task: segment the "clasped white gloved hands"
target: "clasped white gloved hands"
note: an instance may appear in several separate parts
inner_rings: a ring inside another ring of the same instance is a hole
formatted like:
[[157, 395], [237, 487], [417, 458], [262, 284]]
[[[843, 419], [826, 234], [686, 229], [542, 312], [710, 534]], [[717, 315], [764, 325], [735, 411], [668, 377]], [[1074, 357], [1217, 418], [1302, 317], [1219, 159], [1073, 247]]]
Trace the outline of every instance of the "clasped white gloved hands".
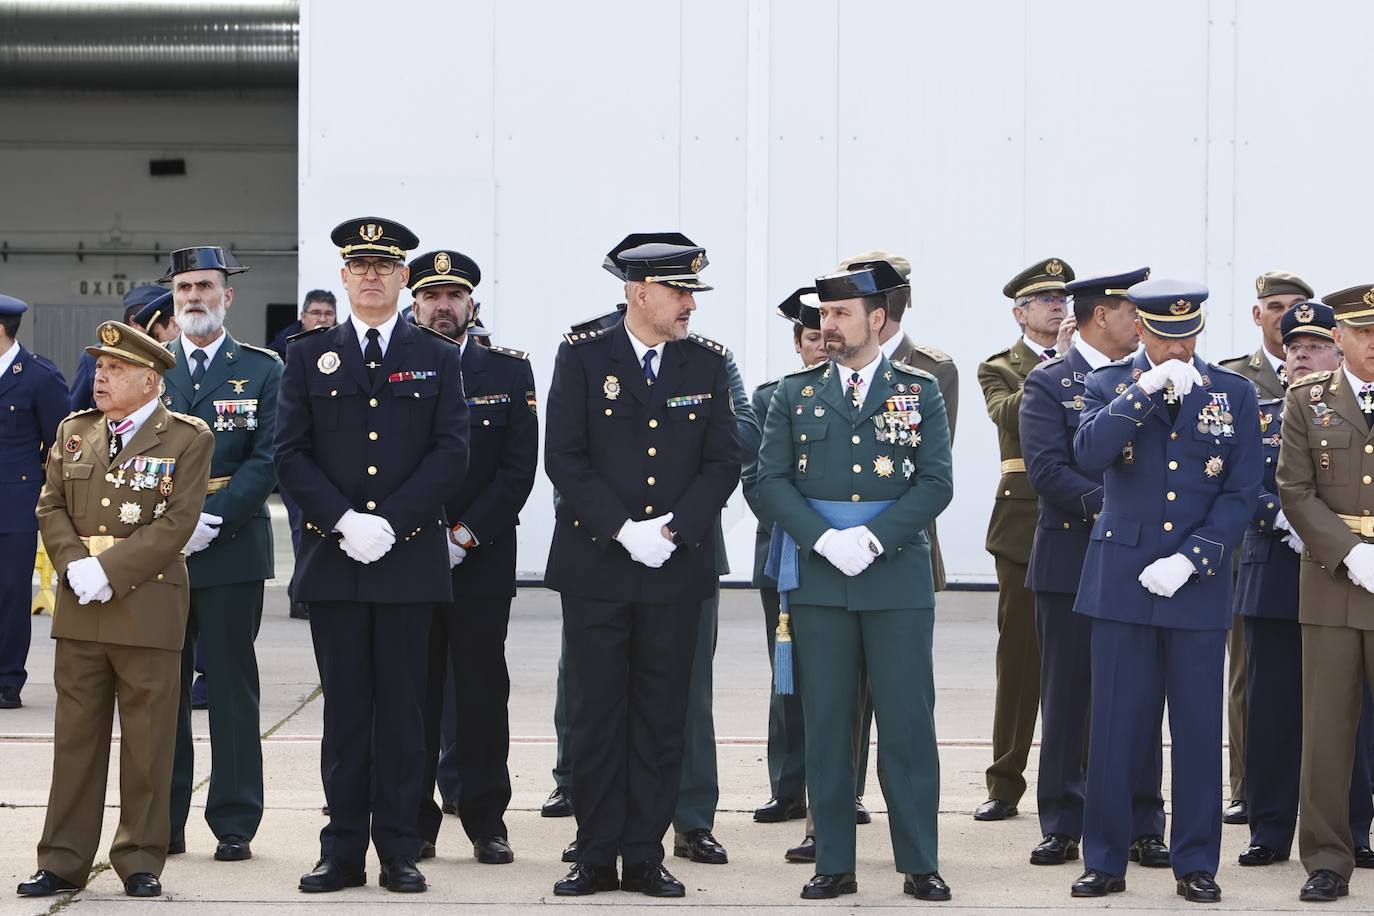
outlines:
[[1301, 555], [1304, 549], [1304, 542], [1289, 523], [1284, 512], [1279, 510], [1273, 522], [1273, 528], [1277, 531], [1285, 531], [1290, 532], [1281, 539], [1283, 543], [1295, 552]]
[[77, 596], [81, 605], [106, 602], [113, 598], [113, 591], [106, 574], [97, 558], [88, 556], [68, 564], [66, 573], [67, 581]]
[[627, 550], [633, 560], [650, 568], [660, 568], [676, 549], [677, 545], [663, 536], [662, 529], [674, 518], [671, 512], [656, 518], [640, 521], [627, 520], [614, 538]]
[[1353, 547], [1343, 560], [1349, 577], [1355, 584], [1374, 594], [1374, 544], [1360, 543]]
[[857, 526], [845, 529], [829, 529], [817, 540], [814, 549], [827, 559], [837, 569], [848, 577], [858, 576], [883, 552], [882, 545], [866, 526]]
[[222, 517], [213, 514], [201, 512], [195, 529], [184, 548], [183, 553], [190, 555], [205, 549], [220, 533], [219, 527], [223, 521]]
[[449, 567], [452, 569], [463, 562], [467, 554], [467, 550], [455, 542], [451, 532], [447, 541], [448, 545]]
[[357, 512], [351, 509], [346, 511], [336, 524], [334, 530], [342, 535], [341, 547], [346, 554], [357, 562], [368, 564], [376, 561], [386, 554], [395, 543], [395, 534], [389, 522], [381, 516]]
[[1171, 384], [1176, 394], [1180, 397], [1186, 396], [1191, 390], [1193, 386], [1202, 384], [1202, 377], [1194, 365], [1172, 358], [1143, 373], [1137, 381], [1137, 385], [1147, 394], [1153, 394], [1166, 388]]
[[1161, 597], [1170, 598], [1182, 587], [1195, 572], [1195, 568], [1192, 563], [1186, 556], [1177, 553], [1153, 562], [1144, 569], [1138, 578], [1139, 583], [1153, 594]]

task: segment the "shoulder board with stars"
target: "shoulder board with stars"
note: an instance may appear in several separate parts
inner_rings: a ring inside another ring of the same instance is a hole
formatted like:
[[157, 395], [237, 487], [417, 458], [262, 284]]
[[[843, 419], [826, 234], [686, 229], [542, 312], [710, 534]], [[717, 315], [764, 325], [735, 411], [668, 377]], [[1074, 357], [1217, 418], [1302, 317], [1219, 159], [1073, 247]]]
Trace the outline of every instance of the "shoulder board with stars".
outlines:
[[1010, 356], [1012, 348], [1008, 347], [991, 355], [984, 360], [985, 363], [990, 363]]
[[919, 344], [915, 344], [913, 348], [934, 360], [940, 362], [953, 362], [952, 356], [936, 348]]
[[914, 367], [900, 360], [890, 361], [890, 365], [894, 368], [907, 374], [931, 381], [936, 381], [935, 377], [929, 373]]
[[1245, 354], [1221, 360], [1217, 365], [1223, 368], [1230, 368], [1233, 366], [1243, 366], [1250, 362], [1251, 358], [1251, 354]]
[[696, 344], [719, 355], [725, 355], [727, 351], [725, 345], [695, 333], [689, 333], [687, 339]]
[[1334, 372], [1330, 370], [1324, 370], [1311, 373], [1303, 376], [1290, 383], [1290, 387], [1294, 387], [1300, 385], [1306, 385], [1326, 381], [1334, 375]]
[[253, 352], [277, 362], [281, 361], [280, 357], [275, 351], [268, 348], [245, 343], [241, 341], [235, 341], [241, 349]]
[[186, 423], [202, 431], [210, 432], [210, 427], [205, 421], [198, 417], [193, 415], [172, 411], [168, 411], [171, 417]]
[[783, 377], [779, 377], [760, 384], [754, 390], [755, 393], [762, 390], [777, 386], [781, 382]]
[[[1242, 375], [1234, 370], [1219, 364], [1209, 364], [1213, 369], [1224, 374], [1234, 375], [1239, 378], [1245, 378]], [[1247, 378], [1247, 384], [1249, 381]]]
[[614, 325], [612, 328], [594, 329], [579, 331], [571, 331], [564, 334], [564, 339], [571, 345], [576, 346], [601, 337], [613, 329]]
[[301, 331], [287, 337], [287, 342], [292, 342], [326, 330], [328, 329], [322, 325], [311, 329]]
[[489, 352], [521, 360], [528, 360], [529, 356], [527, 352], [511, 348], [493, 345], [488, 347]]
[[100, 412], [98, 408], [94, 407], [84, 409], [70, 412], [64, 419], [63, 422], [70, 419]]
[[782, 378], [797, 376], [819, 370], [829, 365], [829, 359], [819, 361], [809, 366], [786, 373]]

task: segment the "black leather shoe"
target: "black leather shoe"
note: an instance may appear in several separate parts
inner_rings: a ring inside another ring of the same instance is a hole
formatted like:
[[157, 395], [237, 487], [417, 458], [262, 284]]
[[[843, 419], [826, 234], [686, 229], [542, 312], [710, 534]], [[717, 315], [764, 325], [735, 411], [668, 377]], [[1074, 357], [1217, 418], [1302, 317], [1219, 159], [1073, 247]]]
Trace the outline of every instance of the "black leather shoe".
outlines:
[[407, 858], [399, 857], [385, 861], [381, 864], [379, 876], [379, 885], [389, 891], [399, 893], [418, 893], [428, 890], [424, 876], [416, 867], [414, 862]]
[[1244, 799], [1232, 800], [1228, 806], [1222, 810], [1222, 820], [1224, 824], [1232, 825], [1245, 824], [1248, 822], [1248, 803]]
[[614, 866], [600, 866], [578, 863], [570, 871], [568, 875], [555, 883], [554, 894], [558, 896], [582, 896], [594, 894], [601, 891], [612, 891], [620, 888], [620, 883]]
[[569, 789], [559, 786], [554, 789], [541, 807], [541, 817], [565, 817], [572, 816], [574, 812], [571, 793]]
[[19, 689], [14, 687], [0, 687], [0, 709], [12, 709], [21, 708], [22, 704]]
[[952, 892], [947, 884], [937, 872], [919, 875], [909, 875], [904, 877], [903, 892], [920, 900], [935, 901], [947, 901], [952, 899]]
[[124, 882], [125, 894], [130, 897], [147, 898], [162, 896], [162, 887], [157, 876], [146, 872], [138, 872], [130, 875]]
[[1162, 837], [1157, 835], [1148, 835], [1137, 838], [1132, 844], [1129, 853], [1130, 861], [1139, 862], [1142, 867], [1153, 868], [1165, 868], [1171, 866], [1171, 858], [1169, 849], [1165, 844]]
[[1058, 865], [1080, 858], [1079, 841], [1060, 834], [1048, 834], [1042, 840], [1032, 851], [1030, 855], [1030, 864], [1037, 865]]
[[671, 898], [685, 897], [685, 887], [660, 863], [641, 863], [637, 865], [626, 865], [623, 869], [620, 885], [621, 889], [628, 892], [638, 892], [650, 897]]
[[976, 809], [973, 816], [976, 821], [999, 821], [1014, 817], [1019, 813], [1016, 806], [996, 798], [990, 798]]
[[855, 803], [856, 811], [856, 825], [865, 825], [871, 823], [872, 818], [870, 813], [864, 804], [861, 797], [856, 797]]
[[40, 897], [75, 891], [80, 889], [79, 885], [72, 883], [45, 869], [40, 869], [26, 881], [20, 883], [17, 887], [17, 894], [23, 896]]
[[1374, 868], [1374, 850], [1366, 846], [1355, 847], [1354, 854], [1354, 863], [1356, 868]]
[[803, 887], [800, 894], [801, 899], [815, 900], [820, 899], [833, 899], [842, 894], [853, 894], [857, 892], [857, 882], [855, 873], [844, 873], [832, 875], [815, 874]]
[[455, 804], [449, 801], [444, 801], [441, 805], [441, 813], [449, 815], [457, 815], [457, 809]]
[[722, 865], [728, 862], [727, 851], [713, 836], [708, 829], [694, 829], [684, 835], [676, 834], [674, 840], [674, 855], [704, 864]]
[[290, 618], [307, 620], [311, 618], [308, 607], [304, 602], [292, 602], [290, 606], [289, 614]]
[[561, 861], [565, 863], [576, 863], [578, 854], [578, 842], [575, 838], [571, 843], [566, 846], [561, 856]]
[[1088, 868], [1071, 886], [1071, 896], [1076, 897], [1103, 897], [1113, 893], [1119, 893], [1124, 892], [1126, 885], [1124, 877], [1119, 877], [1100, 871]]
[[1349, 889], [1347, 881], [1334, 872], [1326, 869], [1318, 869], [1310, 874], [1307, 881], [1300, 890], [1299, 899], [1306, 902], [1332, 902], [1339, 898], [1347, 895]]
[[781, 799], [774, 797], [768, 800], [765, 804], [754, 811], [754, 821], [761, 823], [778, 823], [791, 820], [802, 819], [806, 817], [806, 804], [804, 799]]
[[1186, 898], [1189, 902], [1212, 903], [1220, 901], [1221, 897], [1221, 890], [1211, 874], [1204, 871], [1197, 871], [1188, 874], [1177, 880], [1176, 887], [1177, 894]]
[[349, 864], [336, 857], [328, 856], [320, 858], [313, 870], [301, 877], [298, 886], [300, 891], [308, 893], [332, 892], [351, 887], [358, 887], [366, 884], [366, 874], [362, 864]]
[[168, 851], [168, 856], [184, 854], [187, 850], [186, 842], [183, 838], [169, 840]]
[[474, 856], [478, 863], [492, 865], [507, 864], [514, 862], [514, 853], [506, 838], [501, 836], [478, 837], [474, 842]]
[[799, 845], [788, 849], [785, 853], [785, 859], [790, 862], [803, 863], [814, 863], [816, 859], [815, 841], [814, 837], [807, 835]]
[[1289, 853], [1281, 854], [1272, 848], [1256, 844], [1252, 844], [1238, 857], [1238, 861], [1241, 866], [1267, 866], [1279, 862], [1288, 861]]
[[236, 835], [227, 835], [219, 839], [214, 856], [216, 861], [241, 861], [253, 858], [249, 839]]
[[419, 860], [434, 859], [437, 855], [437, 848], [435, 842], [423, 841], [419, 853]]

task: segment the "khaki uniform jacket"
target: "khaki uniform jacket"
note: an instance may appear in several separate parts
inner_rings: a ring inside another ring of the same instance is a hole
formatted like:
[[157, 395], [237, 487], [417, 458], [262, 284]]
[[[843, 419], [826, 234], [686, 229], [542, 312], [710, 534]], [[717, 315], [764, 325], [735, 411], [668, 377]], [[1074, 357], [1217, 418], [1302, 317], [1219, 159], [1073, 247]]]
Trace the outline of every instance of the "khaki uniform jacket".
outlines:
[[[955, 437], [959, 394], [958, 387], [958, 369], [952, 357], [936, 348], [916, 344], [904, 332], [901, 341], [890, 359], [909, 365], [934, 377], [943, 397], [952, 445]], [[928, 530], [930, 538], [932, 570], [936, 592], [942, 590], [947, 586], [946, 574], [937, 534], [937, 524], [933, 520]]]
[[1240, 356], [1221, 361], [1219, 365], [1245, 377], [1254, 385], [1259, 400], [1282, 399], [1285, 395], [1285, 388], [1273, 368], [1262, 347], [1248, 356]]
[[[1013, 346], [990, 357], [978, 367], [978, 379], [983, 392], [988, 413], [998, 430], [1000, 456], [1004, 469], [998, 484], [986, 540], [986, 549], [995, 556], [1023, 565], [1028, 565], [1038, 514], [1038, 500], [1025, 472], [1020, 440], [1019, 416], [1025, 378], [1042, 360], [1020, 337]], [[1008, 469], [1009, 462], [1014, 462], [1020, 469]]]
[[[181, 550], [193, 532], [206, 496], [214, 438], [203, 420], [169, 411], [160, 403], [112, 463], [108, 456], [109, 434], [104, 415], [95, 409], [74, 413], [61, 422], [46, 467], [46, 482], [36, 510], [43, 542], [60, 579], [52, 629], [53, 637], [181, 651], [183, 646], [189, 603], [187, 567]], [[97, 552], [115, 596], [108, 602], [81, 605], [65, 579], [68, 565]], [[136, 464], [124, 466], [123, 485], [116, 486], [122, 466], [141, 457], [174, 461], [169, 480], [135, 490], [130, 484]], [[81, 538], [106, 537], [117, 539], [106, 550]]]
[[1318, 372], [1290, 385], [1285, 405], [1282, 441], [1276, 478], [1284, 514], [1306, 546], [1301, 557], [1299, 620], [1305, 624], [1374, 630], [1374, 595], [1351, 582], [1342, 561], [1354, 546], [1371, 539], [1354, 532], [1339, 515], [1368, 520], [1374, 516], [1374, 436], [1368, 425], [1342, 368], [1332, 372]]

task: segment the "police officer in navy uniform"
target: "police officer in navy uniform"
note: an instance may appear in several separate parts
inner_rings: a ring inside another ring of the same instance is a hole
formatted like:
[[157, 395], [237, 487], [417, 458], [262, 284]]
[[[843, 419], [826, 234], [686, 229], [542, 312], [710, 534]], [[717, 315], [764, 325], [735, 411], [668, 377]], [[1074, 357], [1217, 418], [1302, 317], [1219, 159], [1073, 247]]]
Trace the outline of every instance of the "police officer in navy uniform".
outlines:
[[423, 892], [427, 883], [414, 864], [422, 848], [416, 825], [425, 767], [424, 712], [429, 638], [435, 604], [453, 598], [444, 503], [459, 492], [468, 463], [468, 411], [462, 391], [460, 353], [446, 337], [400, 320], [396, 301], [408, 276], [403, 257], [418, 244], [413, 232], [392, 220], [366, 216], [342, 222], [330, 235], [346, 262], [341, 272], [353, 312], [349, 321], [305, 333], [290, 342], [278, 414], [276, 461], [281, 485], [302, 509], [305, 527], [296, 568], [297, 598], [310, 606], [310, 624], [324, 692], [323, 780], [331, 821], [321, 832], [321, 857], [315, 869], [300, 879], [303, 892], [333, 891], [366, 883], [364, 867], [369, 832], [382, 864], [378, 883], [393, 892]]
[[[69, 403], [71, 411], [87, 410], [94, 407], [93, 389], [96, 360], [91, 354], [83, 351], [74, 374], [69, 391]], [[145, 331], [145, 326], [137, 320], [137, 316], [147, 304], [165, 295], [167, 290], [155, 285], [142, 285], [134, 287], [122, 299], [122, 322]]]
[[[619, 888], [655, 896], [683, 896], [685, 889], [663, 866], [663, 837], [674, 816], [680, 782], [688, 690], [702, 604], [717, 588], [715, 519], [740, 478], [740, 455], [723, 345], [689, 333], [694, 291], [710, 289], [697, 275], [706, 262], [704, 249], [694, 245], [651, 243], [620, 252], [627, 302], [626, 320], [607, 331], [567, 334], [558, 354], [549, 399], [544, 467], [560, 497], [545, 582], [561, 594], [567, 647], [575, 812], [578, 822], [577, 863], [554, 888], [558, 896], [581, 895]], [[617, 856], [624, 862], [623, 876], [616, 873]]]
[[[1238, 858], [1242, 866], [1265, 866], [1289, 859], [1297, 825], [1302, 731], [1302, 630], [1298, 619], [1300, 559], [1304, 546], [1282, 511], [1275, 479], [1285, 419], [1282, 398], [1260, 400], [1259, 419], [1264, 456], [1264, 482], [1242, 543], [1240, 571], [1236, 586], [1235, 611], [1243, 624], [1247, 669], [1247, 716], [1245, 764], [1251, 845]], [[1334, 340], [1335, 315], [1330, 306], [1318, 301], [1299, 301], [1285, 311], [1279, 322], [1286, 356], [1282, 378], [1297, 381], [1317, 372], [1338, 370], [1342, 355]], [[1374, 867], [1374, 853], [1369, 849], [1374, 802], [1371, 798], [1368, 741], [1372, 709], [1366, 685], [1355, 749], [1350, 797], [1350, 821], [1357, 867]]]
[[1220, 853], [1222, 707], [1226, 639], [1231, 620], [1231, 556], [1252, 513], [1262, 476], [1256, 396], [1248, 380], [1195, 356], [1196, 337], [1204, 325], [1205, 287], [1175, 280], [1147, 280], [1128, 288], [1144, 346], [1132, 359], [1107, 365], [1087, 375], [1083, 415], [1074, 441], [1076, 463], [1087, 472], [1104, 472], [1104, 505], [1093, 527], [1074, 611], [1091, 617], [1092, 701], [1084, 838], [1085, 873], [1072, 885], [1073, 896], [1102, 896], [1124, 890], [1132, 827], [1131, 807], [1136, 768], [1149, 763], [1161, 708], [1167, 698], [1172, 745], [1172, 862], [1178, 894], [1193, 902], [1216, 902], [1222, 895], [1215, 879]]
[[[472, 292], [481, 280], [480, 268], [471, 258], [451, 249], [424, 253], [411, 261], [409, 281], [417, 323], [455, 341], [459, 349], [469, 418], [470, 463], [460, 491], [446, 503], [453, 600], [436, 605], [431, 635], [426, 710], [426, 771], [419, 811], [424, 854], [431, 854], [443, 819], [433, 791], [441, 750], [448, 763], [440, 780], [441, 796], [455, 807], [480, 863], [503, 864], [514, 861], [503, 817], [510, 800], [508, 697], [510, 685], [504, 648], [515, 586], [518, 517], [532, 488], [537, 467], [538, 429], [533, 371], [525, 352], [477, 343], [469, 325], [473, 317]], [[449, 702], [445, 702], [445, 684], [450, 677], [454, 686]], [[441, 721], [452, 739], [440, 743]]]
[[[1089, 372], [1131, 355], [1138, 343], [1134, 311], [1126, 297], [1126, 288], [1149, 277], [1148, 267], [1127, 273], [1074, 280], [1065, 286], [1072, 298], [1078, 338], [1065, 353], [1040, 364], [1026, 377], [1020, 413], [1021, 446], [1030, 483], [1039, 497], [1039, 511], [1026, 584], [1035, 593], [1037, 634], [1041, 660], [1040, 695], [1042, 735], [1037, 786], [1037, 803], [1043, 840], [1030, 854], [1031, 864], [1056, 865], [1078, 858], [1083, 829], [1085, 775], [1083, 753], [1087, 732], [1091, 692], [1090, 646], [1093, 618], [1072, 612], [1093, 524], [1103, 508], [1102, 471], [1084, 469], [1073, 458], [1073, 440], [1083, 408], [1086, 378]], [[1159, 722], [1153, 726], [1149, 765], [1136, 767], [1132, 794], [1130, 859], [1148, 867], [1168, 867], [1170, 854], [1162, 839], [1165, 819], [1160, 788], [1162, 757]]]
[[[264, 813], [259, 676], [254, 644], [261, 620], [265, 581], [275, 575], [271, 520], [265, 501], [276, 486], [273, 447], [282, 364], [274, 352], [239, 342], [224, 325], [235, 296], [228, 277], [247, 271], [230, 252], [216, 245], [175, 249], [163, 281], [172, 285], [167, 301], [157, 300], [146, 309], [164, 309], [182, 333], [167, 345], [178, 360], [165, 374], [164, 404], [178, 412], [199, 417], [215, 434], [209, 489], [195, 531], [185, 548], [190, 579], [190, 611], [182, 662], [182, 689], [172, 787], [172, 853], [185, 852], [185, 832], [195, 780], [195, 754], [191, 722], [193, 666], [198, 663], [210, 673], [204, 680], [210, 724], [211, 776], [204, 815], [217, 839], [215, 858], [223, 862], [251, 859], [251, 843]], [[161, 312], [148, 315], [150, 329], [164, 324]]]
[[6, 509], [0, 516], [0, 710], [21, 707], [21, 692], [27, 678], [26, 663], [31, 637], [32, 576], [37, 545], [37, 524], [34, 510], [43, 481], [43, 463], [58, 426], [67, 413], [67, 389], [61, 372], [48, 359], [34, 354], [17, 341], [17, 335], [27, 304], [16, 298], [0, 294], [0, 502]]

